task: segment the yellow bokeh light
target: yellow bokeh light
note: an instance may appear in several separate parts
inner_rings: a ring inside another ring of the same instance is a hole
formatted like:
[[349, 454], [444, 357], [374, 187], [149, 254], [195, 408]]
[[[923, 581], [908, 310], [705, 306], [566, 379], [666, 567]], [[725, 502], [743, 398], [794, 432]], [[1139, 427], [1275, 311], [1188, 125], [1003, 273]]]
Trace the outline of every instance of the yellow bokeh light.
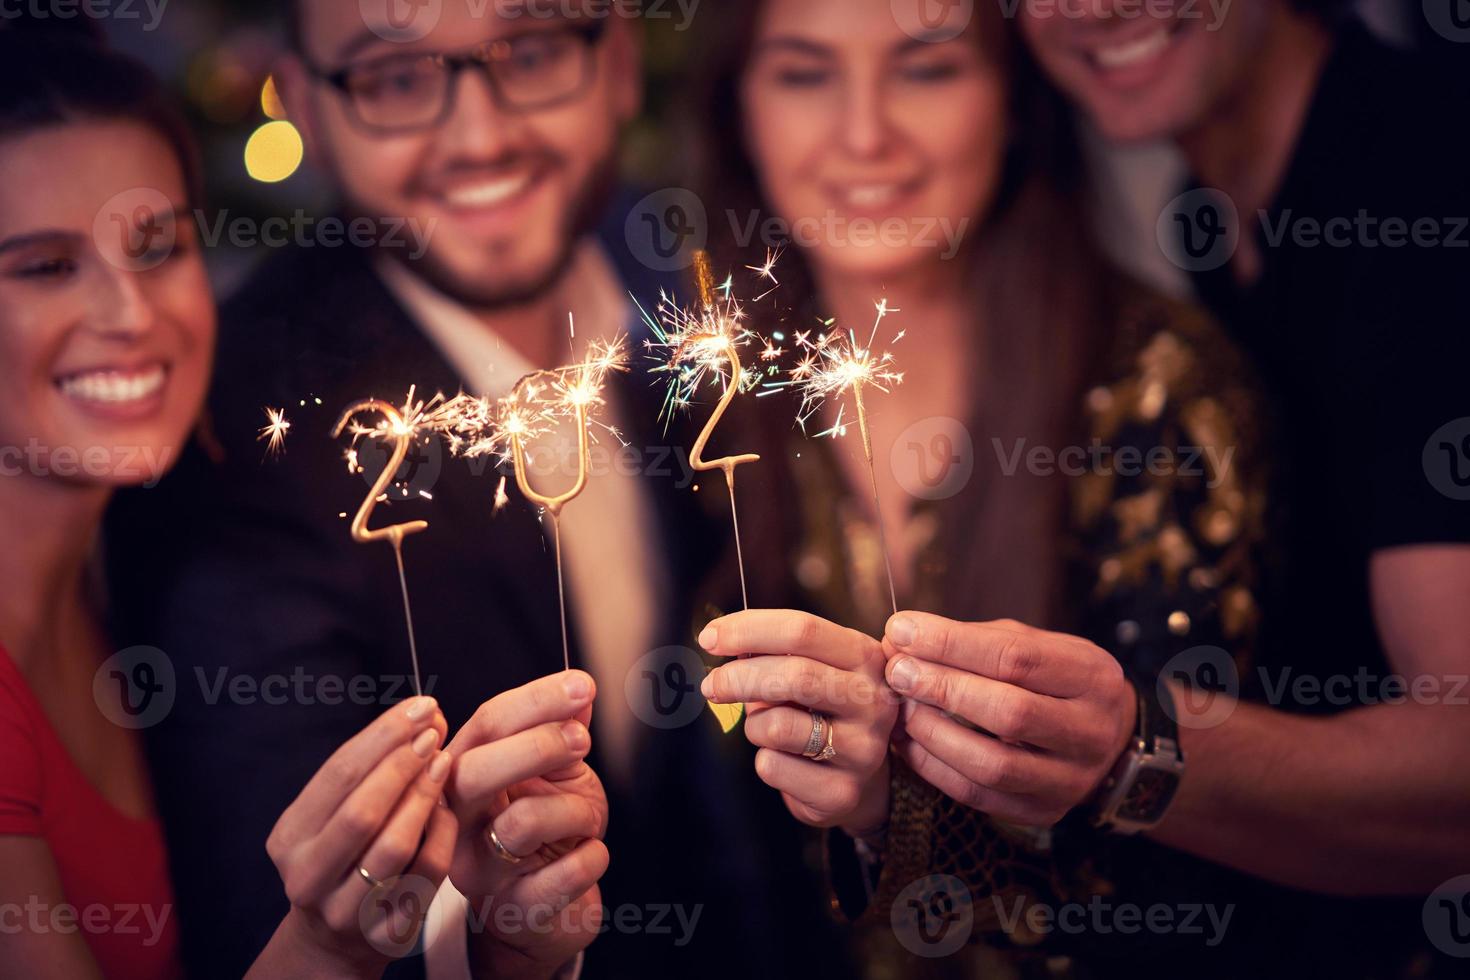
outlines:
[[273, 76], [268, 76], [261, 91], [261, 104], [262, 110], [267, 117], [273, 120], [282, 120], [286, 118], [287, 114], [278, 92]]
[[261, 126], [252, 135], [246, 145], [244, 156], [247, 171], [253, 179], [267, 184], [282, 181], [294, 174], [302, 162], [304, 151], [302, 140], [296, 128], [288, 121], [272, 121]]

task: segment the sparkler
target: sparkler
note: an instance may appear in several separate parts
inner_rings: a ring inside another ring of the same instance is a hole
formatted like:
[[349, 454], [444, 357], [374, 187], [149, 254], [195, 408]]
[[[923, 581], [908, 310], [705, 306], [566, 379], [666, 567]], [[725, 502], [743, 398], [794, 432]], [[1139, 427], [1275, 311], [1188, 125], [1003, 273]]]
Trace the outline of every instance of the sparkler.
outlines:
[[[754, 386], [759, 376], [744, 371], [738, 349], [755, 335], [740, 324], [744, 316], [738, 304], [730, 298], [730, 282], [725, 283], [723, 301], [718, 302], [707, 252], [695, 252], [695, 273], [701, 307], [692, 313], [673, 306], [667, 299], [660, 305], [661, 322], [645, 316], [654, 328], [656, 340], [649, 345], [663, 362], [656, 370], [673, 374], [664, 408], [687, 406], [703, 381], [711, 375], [718, 377], [724, 389], [722, 397], [695, 442], [690, 457], [690, 467], [699, 472], [723, 471], [728, 489], [744, 609], [749, 606], [736, 499], [736, 467], [759, 461], [758, 454], [739, 454], [706, 461], [703, 457], [711, 436], [737, 394]], [[780, 253], [768, 254], [766, 267], [748, 267], [775, 282], [771, 269]]]
[[267, 443], [266, 456], [278, 456], [283, 450], [285, 440], [292, 425], [285, 417], [284, 409], [266, 407], [264, 411], [267, 416], [268, 424], [260, 429], [258, 441], [263, 441]]
[[[446, 420], [444, 427], [454, 453], [467, 457], [494, 455], [512, 462], [517, 485], [525, 497], [542, 508], [552, 521], [565, 666], [570, 670], [570, 661], [560, 523], [561, 511], [586, 489], [590, 471], [590, 449], [593, 425], [601, 425], [616, 438], [617, 430], [596, 420], [597, 409], [605, 405], [603, 391], [610, 373], [627, 370], [628, 359], [623, 337], [607, 342], [592, 342], [581, 363], [532, 373], [519, 380], [505, 398], [499, 400], [459, 398], [445, 406], [435, 417]], [[578, 467], [573, 486], [558, 495], [543, 494], [532, 485], [528, 474], [526, 444], [549, 435], [561, 422], [571, 419], [577, 427]], [[495, 508], [497, 512], [507, 501], [503, 478], [496, 492]]]
[[[901, 311], [889, 308], [885, 298], [876, 304], [877, 315], [867, 343], [861, 346], [851, 330], [832, 329], [812, 341], [810, 332], [796, 334], [796, 347], [804, 353], [802, 359], [789, 373], [788, 380], [769, 384], [768, 388], [797, 387], [803, 396], [797, 419], [804, 432], [808, 420], [831, 398], [842, 398], [848, 391], [852, 392], [871, 484], [878, 529], [893, 610], [897, 615], [898, 605], [878, 486], [864, 393], [869, 386], [885, 394], [903, 381], [903, 375], [896, 371], [891, 352], [876, 353], [874, 347], [879, 329], [886, 315]], [[843, 421], [844, 404], [839, 410], [833, 426], [817, 436], [839, 436], [846, 433], [847, 426]], [[893, 338], [895, 343], [903, 338], [904, 331]]]
[[[386, 490], [404, 462], [413, 443], [429, 432], [445, 432], [457, 419], [462, 399], [447, 403], [439, 395], [427, 403], [415, 400], [412, 387], [401, 409], [381, 400], [369, 399], [356, 403], [345, 410], [333, 431], [333, 438], [340, 438], [345, 430], [350, 431], [353, 440], [345, 455], [350, 473], [362, 472], [357, 447], [363, 438], [392, 443], [394, 447], [388, 462], [376, 480], [352, 521], [350, 534], [359, 544], [387, 540], [393, 547], [401, 590], [413, 669], [416, 694], [422, 696], [422, 684], [409, 594], [402, 552], [403, 539], [428, 529], [427, 521], [418, 520], [375, 529], [368, 527], [375, 506], [387, 497]], [[377, 413], [385, 420], [374, 428], [356, 422], [357, 415]]]

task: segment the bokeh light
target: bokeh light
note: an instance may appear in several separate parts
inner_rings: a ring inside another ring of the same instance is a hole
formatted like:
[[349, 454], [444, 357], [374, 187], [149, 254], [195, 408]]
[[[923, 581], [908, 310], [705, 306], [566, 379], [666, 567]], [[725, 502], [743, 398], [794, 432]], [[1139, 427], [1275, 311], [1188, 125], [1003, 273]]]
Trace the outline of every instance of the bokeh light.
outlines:
[[247, 171], [252, 178], [263, 183], [275, 183], [287, 179], [297, 171], [303, 159], [304, 149], [300, 134], [289, 121], [278, 120], [263, 124], [253, 133], [246, 145], [244, 157]]
[[286, 110], [279, 96], [273, 75], [267, 78], [262, 89], [260, 101], [262, 110], [267, 117], [273, 120], [284, 120], [287, 116]]

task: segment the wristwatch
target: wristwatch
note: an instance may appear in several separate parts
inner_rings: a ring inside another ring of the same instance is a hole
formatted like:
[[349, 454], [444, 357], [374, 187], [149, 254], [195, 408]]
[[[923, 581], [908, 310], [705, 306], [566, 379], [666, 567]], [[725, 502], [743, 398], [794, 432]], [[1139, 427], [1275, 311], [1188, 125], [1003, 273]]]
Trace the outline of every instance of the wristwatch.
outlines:
[[1138, 704], [1134, 738], [1099, 789], [1093, 822], [1095, 826], [1121, 834], [1133, 834], [1153, 828], [1161, 821], [1179, 787], [1185, 768], [1184, 756], [1180, 747], [1172, 697], [1164, 684], [1133, 682]]

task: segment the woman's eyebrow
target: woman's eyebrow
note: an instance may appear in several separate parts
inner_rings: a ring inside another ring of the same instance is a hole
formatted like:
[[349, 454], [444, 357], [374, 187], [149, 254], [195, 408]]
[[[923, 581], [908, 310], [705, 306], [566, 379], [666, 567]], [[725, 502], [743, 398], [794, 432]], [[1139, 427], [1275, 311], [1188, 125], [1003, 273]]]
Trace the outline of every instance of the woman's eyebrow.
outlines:
[[769, 51], [786, 51], [820, 57], [831, 57], [832, 49], [828, 46], [803, 38], [792, 36], [778, 36], [762, 40], [754, 47], [757, 53]]
[[58, 244], [73, 244], [81, 241], [84, 236], [80, 233], [58, 229], [44, 229], [13, 236], [0, 240], [0, 255], [37, 245]]

